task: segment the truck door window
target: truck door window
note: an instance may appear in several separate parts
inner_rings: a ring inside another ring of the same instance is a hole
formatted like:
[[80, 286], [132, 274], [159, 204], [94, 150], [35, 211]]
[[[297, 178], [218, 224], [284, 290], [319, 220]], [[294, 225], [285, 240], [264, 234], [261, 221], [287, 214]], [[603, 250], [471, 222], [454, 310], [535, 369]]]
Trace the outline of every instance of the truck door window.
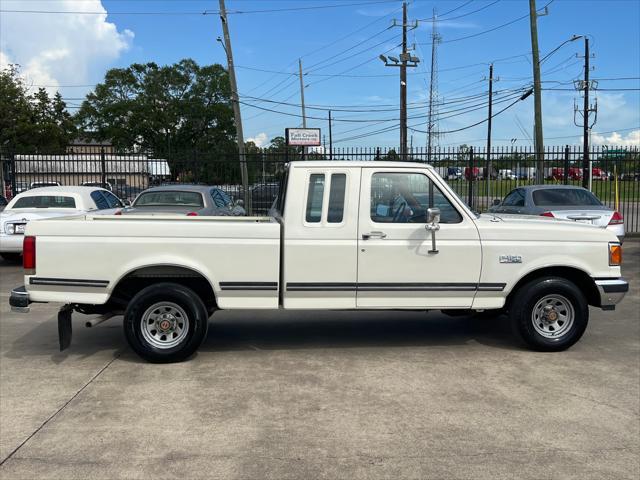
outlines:
[[331, 174], [331, 177], [327, 221], [329, 223], [340, 223], [343, 221], [344, 211], [344, 206], [346, 182], [346, 174]]
[[306, 214], [306, 222], [311, 223], [317, 223], [321, 222], [324, 192], [325, 174], [311, 174], [309, 178], [309, 184], [307, 197]]
[[371, 218], [374, 222], [383, 223], [426, 223], [426, 213], [428, 208], [436, 207], [440, 209], [441, 215], [440, 223], [458, 223], [462, 221], [461, 215], [435, 184], [425, 175], [420, 173], [375, 173], [372, 178], [371, 189]]

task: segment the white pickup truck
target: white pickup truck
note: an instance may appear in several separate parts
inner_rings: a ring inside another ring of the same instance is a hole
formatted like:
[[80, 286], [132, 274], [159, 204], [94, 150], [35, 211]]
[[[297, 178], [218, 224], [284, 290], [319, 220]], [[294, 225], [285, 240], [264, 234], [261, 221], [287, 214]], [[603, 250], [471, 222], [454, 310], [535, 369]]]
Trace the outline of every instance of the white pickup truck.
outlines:
[[70, 345], [72, 312], [101, 315], [88, 322], [89, 326], [116, 314], [123, 314], [126, 337], [134, 351], [151, 362], [179, 361], [192, 355], [206, 336], [209, 316], [217, 309], [377, 309], [440, 310], [452, 314], [491, 310], [509, 313], [516, 334], [534, 350], [563, 351], [579, 340], [587, 326], [590, 305], [611, 311], [629, 289], [621, 274], [622, 247], [614, 234], [602, 228], [549, 218], [473, 214], [430, 166], [415, 163], [377, 162], [291, 162], [285, 173], [275, 212], [271, 217], [100, 216], [86, 215], [28, 223], [24, 246], [25, 285], [13, 290], [10, 300], [13, 310], [28, 312], [30, 302], [63, 302], [58, 318], [61, 349]]

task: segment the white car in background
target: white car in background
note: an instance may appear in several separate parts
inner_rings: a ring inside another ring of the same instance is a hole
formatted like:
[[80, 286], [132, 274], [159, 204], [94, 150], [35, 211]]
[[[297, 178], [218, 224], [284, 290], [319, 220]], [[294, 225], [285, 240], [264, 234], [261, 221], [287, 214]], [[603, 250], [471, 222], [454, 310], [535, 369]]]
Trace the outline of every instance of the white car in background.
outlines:
[[614, 233], [622, 244], [625, 234], [624, 218], [621, 213], [605, 205], [590, 191], [581, 187], [569, 185], [535, 185], [521, 187], [514, 189], [501, 201], [495, 200], [493, 206], [488, 209], [488, 213], [501, 214], [534, 215], [572, 221], [605, 228]]
[[31, 189], [15, 196], [0, 214], [0, 256], [7, 261], [18, 261], [22, 253], [24, 232], [27, 223], [34, 220], [86, 213], [99, 214], [114, 214], [122, 210], [124, 206], [120, 200], [112, 193], [102, 188], [83, 186], [56, 186]]

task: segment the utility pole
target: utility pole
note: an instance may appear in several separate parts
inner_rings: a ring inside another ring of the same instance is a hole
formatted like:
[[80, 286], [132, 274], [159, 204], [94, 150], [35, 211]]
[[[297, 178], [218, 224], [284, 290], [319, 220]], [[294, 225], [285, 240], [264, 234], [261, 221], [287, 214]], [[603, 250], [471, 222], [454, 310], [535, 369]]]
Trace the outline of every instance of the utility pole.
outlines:
[[491, 175], [492, 171], [491, 152], [491, 142], [492, 120], [492, 108], [493, 86], [493, 64], [490, 64], [489, 69], [489, 89], [488, 110], [487, 133], [487, 171], [486, 175], [487, 183], [487, 201], [490, 205], [491, 197]]
[[305, 105], [304, 92], [304, 84], [303, 80], [302, 63], [300, 58], [299, 60], [299, 72], [300, 90], [301, 104], [302, 114], [303, 128], [307, 128], [306, 121]]
[[[302, 63], [300, 58], [299, 61], [299, 70], [300, 92], [301, 101], [302, 119], [302, 124], [303, 128], [307, 128], [306, 119], [305, 107], [304, 92], [304, 85], [302, 69]], [[307, 152], [307, 147], [302, 147], [302, 159], [304, 160], [306, 156]]]
[[436, 10], [434, 7], [432, 17], [432, 24], [431, 43], [432, 47], [429, 92], [428, 117], [427, 122], [427, 161], [431, 162], [431, 151], [438, 139], [438, 130], [436, 125], [437, 111], [437, 88], [438, 78], [437, 74], [438, 70], [437, 61], [437, 46], [441, 41], [441, 36], [437, 33], [436, 14]]
[[[389, 55], [389, 59], [394, 63], [389, 63], [387, 57], [380, 55], [380, 59], [385, 62], [385, 66], [400, 67], [400, 154], [401, 158], [405, 159], [407, 154], [407, 142], [408, 138], [407, 131], [407, 67], [416, 67], [419, 60], [417, 57], [410, 55], [407, 45], [407, 3], [403, 2], [402, 32], [402, 52], [399, 59]], [[417, 21], [410, 28], [412, 29], [417, 28]], [[395, 19], [393, 26], [397, 26]]]
[[534, 124], [535, 134], [534, 149], [536, 153], [536, 182], [540, 184], [544, 183], [544, 145], [543, 136], [542, 113], [541, 84], [540, 66], [538, 40], [537, 27], [537, 12], [535, 0], [529, 0], [530, 12], [530, 23], [533, 67], [534, 89]]
[[331, 110], [329, 110], [328, 113], [329, 133], [329, 159], [332, 160], [332, 149], [333, 151], [332, 144], [332, 123]]
[[402, 159], [406, 161], [407, 147], [407, 63], [406, 59], [407, 51], [407, 6], [406, 2], [403, 2], [402, 33], [402, 53], [400, 56], [401, 63], [400, 70], [400, 155]]
[[[597, 102], [591, 106], [589, 102], [589, 92], [592, 88], [596, 88], [597, 84], [595, 81], [590, 81], [590, 61], [589, 38], [584, 36], [584, 79], [576, 83], [576, 88], [583, 91], [583, 108], [581, 112], [577, 106], [574, 106], [574, 122], [577, 126], [582, 126], [583, 132], [583, 149], [582, 172], [582, 184], [583, 188], [591, 189], [591, 184], [590, 179], [592, 175], [592, 170], [590, 166], [590, 133], [597, 120]], [[582, 116], [582, 124], [580, 125], [576, 122], [576, 112]], [[592, 123], [590, 122], [589, 117], [591, 112], [595, 115]]]
[[245, 208], [250, 209], [249, 200], [248, 177], [245, 152], [244, 141], [240, 107], [238, 92], [229, 31], [226, 10], [224, 0], [219, 0], [220, 14], [224, 38], [224, 45], [227, 59], [232, 98], [232, 104], [236, 129], [237, 141], [240, 166], [241, 178]]
[[582, 184], [583, 188], [587, 188], [589, 185], [589, 177], [591, 173], [589, 166], [589, 123], [588, 119], [589, 107], [589, 91], [590, 87], [589, 82], [589, 38], [585, 36], [584, 43], [585, 43], [584, 76], [584, 85], [583, 128], [583, 166], [582, 164], [583, 175]]

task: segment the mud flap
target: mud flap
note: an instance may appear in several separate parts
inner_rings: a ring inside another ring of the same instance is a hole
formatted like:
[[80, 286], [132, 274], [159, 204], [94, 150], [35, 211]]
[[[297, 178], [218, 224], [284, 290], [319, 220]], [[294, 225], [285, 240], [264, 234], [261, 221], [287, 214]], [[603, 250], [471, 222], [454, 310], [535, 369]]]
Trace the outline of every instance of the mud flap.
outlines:
[[71, 306], [67, 304], [60, 308], [58, 315], [58, 328], [60, 351], [67, 349], [70, 345], [72, 336], [72, 312], [73, 310]]

